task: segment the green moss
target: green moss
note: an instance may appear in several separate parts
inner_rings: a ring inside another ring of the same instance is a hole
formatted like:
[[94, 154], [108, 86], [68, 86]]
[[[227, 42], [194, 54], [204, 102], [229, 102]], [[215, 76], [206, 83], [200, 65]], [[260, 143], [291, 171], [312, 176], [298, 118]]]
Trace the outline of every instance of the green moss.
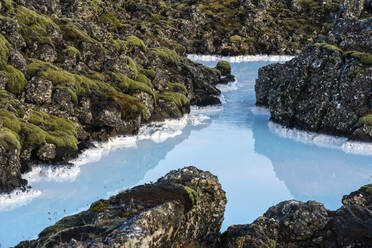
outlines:
[[[145, 107], [135, 98], [119, 92], [112, 86], [104, 81], [92, 79], [86, 76], [77, 74], [73, 74], [55, 66], [49, 63], [37, 60], [33, 60], [27, 67], [27, 74], [31, 76], [37, 76], [45, 78], [51, 81], [55, 87], [64, 87], [68, 88], [72, 97], [73, 101], [78, 102], [78, 97], [87, 96], [93, 94], [99, 95], [116, 99], [120, 103], [122, 108], [123, 118], [130, 119], [140, 113], [146, 115]], [[123, 83], [122, 87], [128, 87], [129, 90], [134, 90], [136, 89], [148, 92], [153, 95], [151, 88], [146, 85], [147, 84], [128, 79], [124, 74], [113, 74], [111, 76], [116, 77], [119, 83]], [[104, 75], [98, 73], [96, 78], [104, 79]], [[77, 97], [73, 96], [75, 92]]]
[[125, 52], [127, 48], [127, 42], [123, 41], [119, 39], [115, 39], [111, 41], [113, 46], [120, 52]]
[[76, 55], [76, 56], [80, 58], [81, 56], [81, 55], [80, 51], [76, 48], [72, 46], [69, 46], [61, 52], [65, 53], [64, 54], [70, 53], [70, 52]]
[[234, 43], [238, 43], [243, 41], [243, 38], [242, 37], [238, 35], [235, 35], [230, 37], [230, 42]]
[[188, 196], [188, 197], [191, 201], [193, 207], [194, 206], [198, 200], [198, 196], [197, 192], [193, 189], [187, 186], [185, 186], [181, 185], [186, 192]]
[[314, 45], [318, 47], [324, 48], [325, 49], [329, 51], [335, 52], [339, 52], [339, 53], [343, 54], [343, 50], [338, 47], [337, 46], [326, 43], [315, 43]]
[[99, 18], [99, 22], [105, 24], [111, 25], [111, 26], [116, 32], [123, 26], [113, 13], [109, 11], [106, 11], [100, 15]]
[[314, 45], [328, 50], [338, 52], [344, 55], [345, 56], [349, 56], [358, 60], [364, 64], [369, 65], [371, 65], [372, 63], [372, 54], [370, 53], [357, 51], [353, 50], [349, 51], [344, 51], [338, 47], [327, 43], [315, 43]]
[[138, 68], [136, 64], [132, 58], [128, 56], [127, 57], [128, 65], [132, 70], [134, 74], [134, 77], [135, 79], [138, 75]]
[[245, 239], [243, 238], [245, 237], [237, 237], [234, 242], [235, 248], [242, 248], [244, 244]]
[[14, 114], [16, 113], [8, 112], [10, 111], [4, 109], [0, 109], [0, 121], [4, 122], [3, 123], [3, 127], [7, 128], [15, 132], [15, 133], [19, 133], [21, 130], [21, 124], [20, 119]]
[[20, 133], [24, 138], [24, 145], [28, 147], [32, 147], [35, 148], [45, 144], [47, 135], [47, 132], [40, 128], [40, 127], [30, 123], [22, 122], [24, 123], [21, 123], [22, 128]]
[[23, 36], [26, 40], [27, 44], [31, 46], [34, 42], [38, 42], [42, 44], [49, 44], [54, 47], [54, 43], [50, 37], [51, 30], [60, 30], [59, 26], [56, 24], [54, 22], [50, 17], [39, 14], [34, 11], [20, 5], [16, 10], [16, 17], [20, 25]]
[[89, 211], [97, 213], [102, 211], [103, 210], [107, 209], [109, 206], [109, 201], [105, 200], [100, 200], [98, 201], [97, 201], [91, 204], [90, 209], [89, 207]]
[[349, 73], [348, 71], [348, 76], [351, 78], [355, 78], [356, 76], [360, 74], [364, 74], [365, 72], [365, 68], [357, 66], [350, 68]]
[[140, 103], [138, 99], [134, 97], [128, 95], [115, 93], [116, 92], [111, 92], [106, 95], [118, 101], [121, 107], [122, 111], [122, 118], [125, 120], [131, 120], [140, 114], [146, 119], [148, 118], [147, 113], [145, 106], [141, 103]]
[[4, 90], [0, 90], [0, 108], [5, 108], [5, 109], [9, 108], [9, 104], [13, 110], [16, 110], [16, 116], [20, 118], [23, 118], [25, 113], [24, 108], [20, 101], [18, 99], [14, 99], [13, 97], [9, 95], [8, 91]]
[[146, 51], [147, 48], [146, 47], [143, 41], [135, 36], [129, 36], [127, 40], [127, 44], [132, 46], [139, 47], [142, 51]]
[[19, 154], [21, 150], [21, 146], [20, 141], [18, 134], [11, 130], [7, 128], [0, 128], [0, 144], [7, 150], [11, 149], [10, 148], [10, 147], [14, 147], [17, 149], [18, 153]]
[[[33, 124], [38, 127], [42, 128], [45, 132], [45, 141], [49, 143], [54, 144], [58, 147], [67, 147], [72, 149], [77, 150], [77, 144], [78, 142], [76, 137], [77, 135], [75, 124], [69, 120], [62, 118], [50, 115], [46, 113], [41, 111], [37, 111], [33, 110], [30, 115], [29, 123]], [[44, 135], [40, 134], [40, 138]]]
[[3, 3], [4, 1], [4, 5], [5, 7], [7, 12], [13, 14], [14, 14], [14, 12], [13, 1], [11, 0], [4, 0]]
[[174, 92], [184, 92], [182, 93], [187, 94], [187, 90], [185, 86], [183, 84], [177, 83], [171, 83], [169, 82], [167, 86], [168, 86], [168, 90]]
[[356, 59], [357, 59], [363, 63], [363, 64], [372, 65], [372, 54], [370, 53], [355, 51], [349, 51], [351, 52], [347, 52], [347, 54]]
[[269, 239], [268, 241], [261, 246], [261, 248], [276, 248], [276, 241], [274, 240]]
[[63, 34], [65, 39], [71, 40], [75, 42], [85, 42], [96, 43], [98, 42], [91, 37], [84, 31], [80, 29], [77, 25], [78, 24], [69, 23], [67, 24], [62, 26], [62, 28]]
[[24, 89], [27, 84], [27, 80], [25, 78], [24, 74], [20, 71], [12, 66], [8, 65], [7, 65], [4, 70], [0, 71], [0, 75], [7, 77], [8, 77], [8, 81], [6, 87], [7, 90], [12, 93], [17, 95], [23, 92]]
[[219, 61], [217, 64], [216, 69], [220, 71], [222, 75], [227, 75], [231, 74], [231, 66], [229, 62], [225, 61]]
[[140, 69], [140, 73], [144, 74], [145, 76], [152, 80], [154, 80], [156, 76], [156, 72], [154, 70], [148, 69]]
[[213, 73], [217, 74], [217, 75], [221, 76], [221, 71], [215, 68], [213, 68], [205, 66], [205, 68]]
[[364, 115], [364, 116], [360, 118], [359, 122], [362, 124], [366, 124], [367, 125], [372, 126], [372, 114], [368, 114]]
[[64, 86], [68, 88], [72, 91], [78, 96], [86, 96], [94, 92], [98, 92], [100, 91], [110, 87], [109, 85], [99, 81], [91, 79], [83, 75], [73, 74], [58, 67], [57, 67], [50, 63], [37, 60], [32, 60], [32, 63], [29, 64], [26, 69], [28, 75], [32, 77], [33, 76], [38, 76], [50, 80], [54, 86]]
[[158, 48], [154, 49], [154, 51], [161, 59], [167, 63], [171, 64], [175, 64], [177, 65], [181, 63], [181, 60], [178, 54], [173, 50], [171, 50], [167, 48]]
[[11, 47], [10, 43], [6, 40], [4, 36], [0, 34], [0, 69], [2, 69], [6, 67], [8, 59], [9, 52], [11, 48]]
[[151, 95], [155, 98], [153, 90], [145, 83], [133, 80], [129, 78], [125, 75], [120, 73], [112, 73], [114, 80], [118, 81], [120, 89], [129, 91], [129, 92], [133, 91], [138, 90], [149, 93]]
[[145, 74], [139, 73], [135, 79], [136, 81], [141, 82], [146, 84], [147, 86], [152, 87], [152, 85], [151, 81]]
[[183, 106], [189, 104], [189, 100], [185, 95], [180, 93], [167, 91], [168, 92], [163, 92], [158, 94], [157, 97], [159, 99], [163, 99], [163, 100], [176, 103], [179, 106]]
[[367, 190], [366, 191], [370, 194], [372, 194], [372, 184], [367, 184], [369, 185], [364, 185], [361, 189]]

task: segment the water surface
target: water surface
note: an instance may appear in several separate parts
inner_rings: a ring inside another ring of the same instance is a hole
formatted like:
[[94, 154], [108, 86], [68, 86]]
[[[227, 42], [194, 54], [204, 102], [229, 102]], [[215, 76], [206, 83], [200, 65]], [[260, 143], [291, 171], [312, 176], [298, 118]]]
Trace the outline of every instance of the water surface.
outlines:
[[[304, 201], [314, 200], [323, 202], [327, 208], [334, 209], [339, 208], [342, 196], [368, 183], [372, 183], [372, 164], [371, 156], [353, 154], [342, 148], [344, 140], [330, 138], [326, 136], [311, 136], [311, 134], [284, 129], [269, 122], [267, 111], [255, 107], [254, 84], [257, 74], [258, 68], [273, 62], [268, 57], [266, 61], [247, 61], [232, 64], [233, 73], [237, 76], [237, 84], [222, 87], [224, 104], [221, 108], [194, 109], [189, 117], [145, 128], [139, 137], [117, 139], [109, 144], [104, 144], [98, 149], [86, 153], [86, 157], [76, 162], [79, 166], [72, 168], [47, 169], [43, 168], [36, 169], [27, 175], [33, 190], [33, 195], [23, 195], [9, 199], [4, 195], [0, 197], [0, 243], [2, 248], [15, 245], [22, 240], [35, 238], [40, 231], [65, 216], [87, 209], [93, 201], [110, 196], [124, 189], [137, 185], [154, 181], [171, 170], [193, 165], [217, 175], [227, 195], [228, 201], [222, 230], [225, 230], [229, 225], [250, 223], [265, 212], [267, 208], [283, 200], [295, 199]], [[216, 61], [203, 61], [205, 65], [214, 66]]]

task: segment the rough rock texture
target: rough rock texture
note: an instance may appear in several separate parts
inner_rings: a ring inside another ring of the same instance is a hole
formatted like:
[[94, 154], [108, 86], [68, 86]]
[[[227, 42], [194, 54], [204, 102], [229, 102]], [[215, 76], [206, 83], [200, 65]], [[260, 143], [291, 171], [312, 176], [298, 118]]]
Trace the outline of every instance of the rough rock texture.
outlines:
[[[179, 118], [190, 111], [190, 103], [202, 105], [213, 104], [220, 104], [218, 96], [221, 92], [214, 86], [222, 80], [220, 71], [197, 64], [187, 59], [184, 52], [163, 42], [158, 42], [153, 37], [140, 35], [144, 30], [128, 19], [137, 12], [130, 9], [131, 1], [38, 1], [30, 0], [24, 1], [0, 0], [0, 143], [1, 147], [0, 164], [0, 192], [6, 192], [25, 183], [20, 174], [30, 169], [33, 165], [41, 162], [56, 163], [64, 163], [78, 155], [80, 145], [95, 141], [106, 141], [110, 136], [136, 134], [142, 123], [169, 118]], [[161, 28], [162, 32], [167, 30], [166, 26]]]
[[[343, 19], [337, 20], [331, 33], [327, 37], [319, 36], [315, 44], [304, 49], [302, 53], [287, 63], [271, 65], [259, 69], [259, 76], [256, 82], [256, 94], [257, 104], [269, 107], [271, 114], [271, 119], [284, 125], [314, 131], [346, 136], [352, 139], [368, 141], [372, 140], [372, 84], [372, 18], [362, 19], [353, 18]], [[355, 17], [354, 9], [348, 11]], [[364, 9], [363, 15], [368, 12]]]
[[144, 39], [147, 35], [154, 38], [153, 43], [167, 44], [177, 49], [191, 53], [231, 55], [252, 54], [296, 54], [319, 34], [326, 34], [332, 26], [334, 15], [338, 12], [340, 4], [338, 0], [266, 0], [262, 1], [252, 0], [234, 0], [230, 1], [218, 0], [195, 1], [191, 0], [181, 1], [172, 0], [166, 1], [138, 0], [140, 1], [125, 1], [126, 16], [130, 23], [136, 24], [140, 21], [140, 25], [131, 27], [131, 30]]
[[372, 185], [366, 185], [357, 191], [343, 197], [343, 206], [336, 211], [332, 211], [328, 210], [320, 203], [310, 201], [305, 203], [296, 201], [286, 201], [270, 208], [265, 214], [250, 225], [239, 225], [230, 227], [227, 231], [223, 233], [221, 247], [228, 248], [246, 248], [265, 247], [269, 248], [302, 247], [325, 247], [329, 248], [344, 247], [372, 247]]
[[225, 193], [221, 188], [217, 178], [208, 172], [201, 171], [194, 167], [188, 167], [176, 171], [172, 171], [155, 183], [136, 187], [118, 194], [107, 200], [101, 200], [92, 204], [89, 210], [65, 218], [41, 232], [37, 240], [23, 242], [16, 247], [40, 247], [129, 247], [176, 247], [213, 247], [219, 242], [219, 231], [222, 223], [226, 201]]

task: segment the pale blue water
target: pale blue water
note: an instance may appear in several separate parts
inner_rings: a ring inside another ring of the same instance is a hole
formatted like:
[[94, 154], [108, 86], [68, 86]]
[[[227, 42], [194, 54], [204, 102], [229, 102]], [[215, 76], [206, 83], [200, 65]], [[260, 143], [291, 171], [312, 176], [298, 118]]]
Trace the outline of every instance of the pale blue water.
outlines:
[[[108, 197], [118, 191], [135, 185], [154, 181], [171, 170], [190, 165], [194, 165], [201, 169], [210, 171], [218, 176], [228, 199], [223, 230], [233, 224], [248, 224], [261, 215], [271, 206], [284, 200], [295, 199], [304, 201], [313, 200], [323, 202], [327, 208], [334, 209], [339, 208], [342, 196], [368, 183], [372, 183], [372, 156], [347, 154], [338, 149], [319, 147], [313, 144], [307, 144], [279, 136], [268, 128], [269, 115], [253, 114], [255, 100], [254, 91], [254, 81], [257, 76], [258, 68], [270, 62], [244, 62], [233, 64], [233, 72], [238, 78], [238, 90], [224, 92], [226, 102], [221, 111], [204, 113], [211, 118], [198, 126], [187, 125], [180, 134], [161, 143], [157, 143], [150, 139], [138, 141], [136, 146], [112, 151], [103, 156], [101, 160], [81, 166], [80, 173], [75, 180], [58, 182], [54, 181], [38, 180], [32, 183], [33, 188], [43, 193], [26, 205], [0, 210], [0, 243], [2, 248], [15, 245], [22, 240], [36, 238], [38, 233], [61, 218], [85, 209], [95, 200]], [[208, 62], [207, 65], [214, 66], [216, 62]]]

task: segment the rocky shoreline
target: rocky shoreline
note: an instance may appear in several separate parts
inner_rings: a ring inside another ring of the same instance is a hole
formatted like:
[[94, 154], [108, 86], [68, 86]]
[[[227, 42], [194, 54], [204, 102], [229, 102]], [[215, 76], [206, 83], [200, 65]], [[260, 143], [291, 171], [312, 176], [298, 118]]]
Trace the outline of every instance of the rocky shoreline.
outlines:
[[[234, 79], [231, 75], [195, 63], [187, 59], [183, 54], [164, 46], [150, 44], [148, 39], [144, 41], [130, 33], [124, 32], [125, 17], [119, 15], [121, 7], [115, 12], [110, 10], [121, 3], [87, 2], [76, 1], [70, 4], [65, 4], [55, 1], [36, 2], [32, 1], [0, 1], [0, 193], [23, 187], [28, 183], [20, 176], [38, 164], [65, 164], [85, 149], [91, 147], [91, 141], [105, 141], [111, 136], [136, 134], [141, 124], [172, 118], [179, 118], [190, 111], [190, 105], [203, 106], [220, 103], [218, 96], [220, 92], [214, 85]], [[116, 28], [112, 28], [112, 21], [116, 24]]]
[[[54, 164], [65, 163], [74, 158], [83, 150], [90, 147], [92, 141], [104, 141], [113, 136], [135, 134], [142, 123], [180, 117], [189, 111], [190, 105], [203, 106], [220, 103], [216, 84], [225, 83], [233, 79], [223, 66], [210, 68], [195, 63], [184, 57], [189, 53], [231, 55], [254, 54], [297, 54], [305, 44], [312, 44], [316, 35], [325, 34], [331, 29], [334, 17], [340, 10], [340, 1], [330, 0], [253, 1], [249, 0], [226, 2], [205, 1], [201, 3], [187, 1], [182, 4], [178, 1], [156, 2], [148, 0], [134, 1], [68, 1], [0, 0], [0, 184], [0, 193], [23, 187], [28, 183], [21, 178], [21, 174], [28, 171], [36, 164]], [[362, 7], [371, 5], [369, 1], [363, 1]], [[353, 5], [348, 9], [356, 11]]]
[[343, 197], [342, 202], [343, 206], [335, 211], [328, 210], [320, 203], [309, 201], [305, 203], [293, 200], [282, 202], [272, 207], [261, 217], [249, 225], [230, 226], [224, 233], [220, 234], [226, 202], [225, 194], [217, 178], [208, 172], [202, 171], [194, 167], [188, 167], [170, 172], [155, 183], [138, 186], [120, 193], [105, 200], [100, 200], [92, 204], [89, 209], [80, 213], [64, 218], [41, 232], [37, 240], [21, 242], [17, 247], [121, 247], [219, 247], [223, 248], [232, 247], [236, 248], [261, 247], [279, 248], [283, 247], [370, 247], [372, 243], [372, 185], [367, 185], [356, 191]]
[[362, 1], [354, 1], [354, 7], [349, 9], [345, 7], [345, 11], [335, 23], [333, 30], [326, 36], [320, 36], [316, 39], [316, 43], [307, 47], [294, 59], [284, 64], [277, 64], [264, 67], [259, 70], [259, 76], [256, 82], [256, 94], [257, 104], [269, 107], [272, 120], [288, 127], [294, 127], [306, 130], [335, 135], [345, 136], [352, 140], [367, 141], [372, 141], [371, 103], [372, 95], [371, 91], [372, 71], [372, 18], [361, 18], [365, 16], [370, 16], [372, 12], [371, 8], [363, 8]]

